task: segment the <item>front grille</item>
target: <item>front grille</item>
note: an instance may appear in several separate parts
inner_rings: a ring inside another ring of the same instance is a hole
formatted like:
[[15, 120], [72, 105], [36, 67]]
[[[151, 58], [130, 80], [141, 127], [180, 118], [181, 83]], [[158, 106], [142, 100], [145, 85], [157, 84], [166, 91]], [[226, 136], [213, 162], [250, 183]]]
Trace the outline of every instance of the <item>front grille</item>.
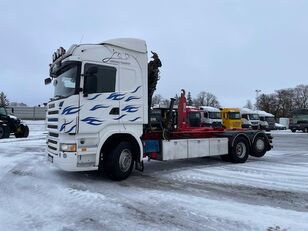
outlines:
[[58, 118], [48, 118], [48, 122], [58, 122]]
[[53, 102], [48, 105], [47, 118], [47, 127], [48, 133], [47, 144], [48, 152], [54, 154], [54, 155], [58, 155], [59, 143], [58, 138], [59, 140], [58, 126], [59, 128], [59, 121], [58, 117], [59, 111], [59, 107], [58, 102]]
[[59, 111], [57, 110], [53, 111], [48, 111], [48, 115], [55, 115], [59, 114]]
[[48, 139], [48, 143], [56, 144], [59, 143], [55, 140]]
[[56, 125], [49, 125], [46, 127], [53, 129], [57, 129], [59, 127]]
[[57, 148], [52, 146], [48, 145], [48, 148], [52, 150], [57, 151]]
[[57, 133], [49, 132], [49, 136], [55, 137], [59, 137], [59, 134]]

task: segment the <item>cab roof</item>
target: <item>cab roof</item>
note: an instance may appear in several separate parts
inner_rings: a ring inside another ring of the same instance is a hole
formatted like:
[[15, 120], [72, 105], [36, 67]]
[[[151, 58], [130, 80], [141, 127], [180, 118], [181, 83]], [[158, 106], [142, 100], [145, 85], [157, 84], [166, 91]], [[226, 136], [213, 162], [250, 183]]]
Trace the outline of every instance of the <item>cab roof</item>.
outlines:
[[147, 48], [146, 43], [144, 40], [133, 38], [116, 38], [118, 39], [113, 39], [107, 40], [101, 43], [98, 44], [103, 45], [110, 45], [114, 46], [131, 50], [136, 51], [142, 53], [147, 53]]

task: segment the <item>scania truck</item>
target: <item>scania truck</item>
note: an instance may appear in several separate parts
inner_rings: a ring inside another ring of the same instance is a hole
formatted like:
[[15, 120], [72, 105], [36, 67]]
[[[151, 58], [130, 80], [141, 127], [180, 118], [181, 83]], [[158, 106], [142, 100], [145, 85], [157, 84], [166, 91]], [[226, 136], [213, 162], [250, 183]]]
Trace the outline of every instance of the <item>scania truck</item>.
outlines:
[[47, 139], [47, 155], [50, 162], [62, 169], [68, 171], [83, 171], [98, 170], [103, 172], [112, 179], [117, 180], [127, 179], [134, 167], [142, 172], [144, 168], [143, 161], [145, 157], [161, 161], [209, 156], [221, 156], [223, 160], [235, 163], [244, 163], [249, 155], [260, 157], [272, 148], [272, 136], [261, 131], [227, 130], [220, 128], [212, 128], [199, 126], [201, 110], [187, 110], [185, 92], [182, 92], [177, 110], [174, 109], [174, 99], [171, 99], [170, 106], [166, 109], [151, 109], [151, 101], [159, 76], [159, 69], [162, 64], [157, 54], [153, 52], [152, 60], [148, 63], [148, 54], [146, 42], [140, 39], [120, 38], [105, 41], [101, 43], [72, 45], [67, 51], [61, 47], [53, 55], [53, 61], [50, 65], [50, 77], [45, 80], [45, 84], [54, 83], [54, 97], [48, 102], [46, 119], [48, 132]]

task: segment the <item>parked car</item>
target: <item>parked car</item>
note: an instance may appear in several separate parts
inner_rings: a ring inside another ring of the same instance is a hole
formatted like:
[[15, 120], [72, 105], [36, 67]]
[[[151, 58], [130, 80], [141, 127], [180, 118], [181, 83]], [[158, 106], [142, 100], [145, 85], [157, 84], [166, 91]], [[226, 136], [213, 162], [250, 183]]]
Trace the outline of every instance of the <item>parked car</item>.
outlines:
[[284, 125], [279, 123], [275, 123], [275, 130], [285, 130], [288, 128]]

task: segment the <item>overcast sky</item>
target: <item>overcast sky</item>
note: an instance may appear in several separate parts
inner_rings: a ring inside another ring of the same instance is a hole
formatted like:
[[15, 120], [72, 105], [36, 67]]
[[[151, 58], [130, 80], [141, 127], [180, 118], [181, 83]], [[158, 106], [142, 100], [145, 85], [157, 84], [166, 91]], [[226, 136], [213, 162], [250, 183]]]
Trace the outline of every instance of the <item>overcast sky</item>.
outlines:
[[0, 39], [1, 43], [0, 64], [0, 91], [4, 91], [11, 101], [23, 102], [31, 106], [47, 102], [52, 95], [52, 87], [43, 85], [44, 79], [48, 76], [52, 53], [60, 46], [67, 48], [73, 43], [97, 43], [111, 38], [124, 37], [140, 38], [147, 41], [148, 49], [156, 51], [162, 60], [161, 78], [156, 92], [166, 98], [172, 97], [183, 88], [191, 92], [194, 98], [201, 90], [215, 94], [222, 106], [243, 107], [249, 98], [254, 104], [257, 88], [264, 93], [271, 93], [278, 89], [293, 87], [299, 84], [308, 84], [308, 67], [307, 63], [308, 47], [308, 1], [292, 0], [286, 1], [250, 0], [213, 0], [169, 1], [163, 0], [147, 1], [141, 0], [119, 1], [86, 1], [70, 0], [34, 1], [0, 0]]

